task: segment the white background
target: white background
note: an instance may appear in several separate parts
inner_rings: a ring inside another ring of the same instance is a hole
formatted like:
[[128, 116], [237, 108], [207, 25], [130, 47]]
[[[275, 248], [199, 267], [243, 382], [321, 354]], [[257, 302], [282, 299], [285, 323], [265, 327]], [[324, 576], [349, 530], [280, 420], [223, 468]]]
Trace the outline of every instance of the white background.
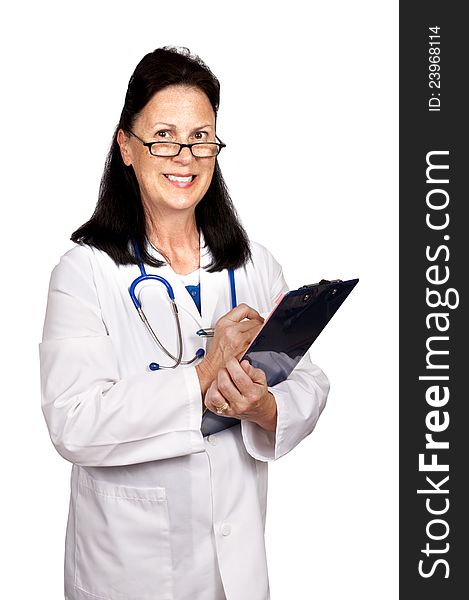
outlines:
[[[227, 146], [219, 160], [234, 201], [250, 237], [266, 245], [282, 265], [291, 288], [323, 278], [360, 278], [360, 282], [313, 348], [312, 359], [328, 374], [332, 386], [327, 406], [314, 433], [289, 455], [271, 466], [266, 539], [273, 599], [373, 600], [397, 599], [397, 416], [397, 216], [397, 1], [223, 2], [161, 2], [17, 2], [2, 15], [2, 124], [1, 128], [2, 176], [2, 416], [1, 420], [2, 492], [1, 504], [2, 596], [11, 600], [33, 598], [53, 600], [62, 598], [62, 568], [70, 465], [53, 450], [40, 409], [38, 354], [50, 271], [71, 244], [68, 236], [92, 214], [105, 157], [132, 71], [144, 54], [164, 44], [185, 45], [202, 57], [220, 79], [223, 92], [217, 131]], [[300, 142], [301, 152], [278, 153], [275, 142], [286, 137]]]

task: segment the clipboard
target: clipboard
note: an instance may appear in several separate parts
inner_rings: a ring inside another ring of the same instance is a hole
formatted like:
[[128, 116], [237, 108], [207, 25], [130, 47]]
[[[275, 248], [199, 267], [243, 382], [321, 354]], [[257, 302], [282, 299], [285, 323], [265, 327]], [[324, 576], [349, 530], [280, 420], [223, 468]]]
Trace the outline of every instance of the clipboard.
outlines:
[[265, 372], [268, 386], [272, 387], [285, 380], [303, 357], [357, 284], [359, 279], [344, 280], [322, 280], [318, 283], [303, 286], [296, 290], [290, 291], [279, 297], [274, 308], [241, 360], [248, 360], [255, 368], [260, 368]]
[[[345, 281], [339, 280], [322, 280], [318, 283], [303, 286], [279, 296], [273, 309], [240, 361], [247, 360], [256, 368], [260, 368], [265, 372], [268, 386], [272, 387], [288, 378], [291, 373], [359, 281], [358, 278]], [[217, 415], [207, 410], [203, 416], [201, 429], [204, 436], [215, 433], [238, 424], [238, 419]]]

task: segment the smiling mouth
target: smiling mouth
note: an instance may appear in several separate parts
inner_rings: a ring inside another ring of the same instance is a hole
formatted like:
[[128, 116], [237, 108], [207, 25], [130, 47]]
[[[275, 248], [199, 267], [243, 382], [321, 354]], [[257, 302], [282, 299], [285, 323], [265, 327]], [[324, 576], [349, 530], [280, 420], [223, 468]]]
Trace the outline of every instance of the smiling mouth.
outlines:
[[167, 174], [163, 174], [169, 181], [181, 183], [188, 183], [193, 182], [196, 177], [196, 175], [179, 176]]

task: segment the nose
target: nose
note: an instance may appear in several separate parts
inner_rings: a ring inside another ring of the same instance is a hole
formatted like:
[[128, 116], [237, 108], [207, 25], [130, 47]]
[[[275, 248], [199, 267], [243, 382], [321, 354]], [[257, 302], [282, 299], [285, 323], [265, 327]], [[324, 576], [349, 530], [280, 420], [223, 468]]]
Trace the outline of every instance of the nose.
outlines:
[[192, 161], [193, 157], [192, 152], [191, 154], [191, 149], [187, 147], [183, 147], [185, 148], [182, 148], [179, 154], [171, 159], [174, 161], [181, 164], [188, 164]]

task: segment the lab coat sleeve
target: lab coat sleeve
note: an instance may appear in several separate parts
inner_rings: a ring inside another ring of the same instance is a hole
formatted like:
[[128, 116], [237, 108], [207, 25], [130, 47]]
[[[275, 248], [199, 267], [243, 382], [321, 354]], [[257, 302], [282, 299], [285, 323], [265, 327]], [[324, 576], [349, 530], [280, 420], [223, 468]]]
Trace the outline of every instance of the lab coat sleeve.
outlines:
[[39, 345], [41, 382], [42, 407], [52, 441], [59, 453], [67, 460], [83, 466], [111, 466], [133, 464], [184, 455], [203, 451], [203, 439], [200, 431], [202, 404], [199, 380], [194, 367], [180, 368], [174, 371], [148, 372], [126, 377], [120, 377], [117, 357], [103, 321], [94, 281], [89, 248], [77, 247], [63, 256], [51, 275], [42, 343]]
[[[263, 461], [275, 460], [288, 453], [302, 440], [312, 432], [325, 405], [329, 389], [329, 381], [321, 369], [312, 363], [307, 353], [286, 380], [274, 386], [269, 388], [275, 399], [277, 406], [277, 426], [275, 432], [268, 432], [254, 423], [242, 420], [241, 425], [243, 440], [248, 453], [256, 459]], [[272, 305], [280, 293], [288, 290], [281, 267], [269, 253], [268, 260], [270, 276], [270, 291]]]

